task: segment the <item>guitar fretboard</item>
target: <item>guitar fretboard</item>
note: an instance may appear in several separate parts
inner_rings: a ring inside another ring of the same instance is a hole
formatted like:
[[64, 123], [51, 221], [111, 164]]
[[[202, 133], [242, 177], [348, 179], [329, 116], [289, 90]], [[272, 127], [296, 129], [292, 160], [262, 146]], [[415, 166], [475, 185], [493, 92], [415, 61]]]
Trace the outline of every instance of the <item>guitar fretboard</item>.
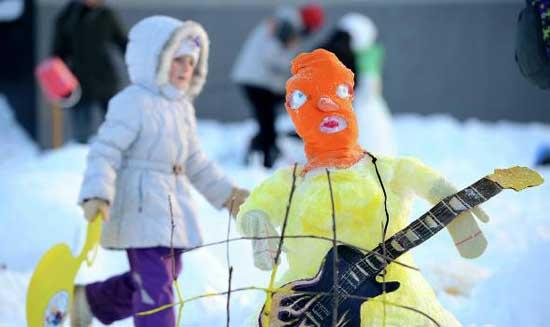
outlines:
[[[502, 191], [502, 188], [496, 183], [486, 178], [483, 178], [475, 183], [453, 195], [446, 197], [426, 213], [402, 230], [391, 237], [364, 257], [361, 261], [367, 261], [369, 258], [376, 257], [380, 263], [372, 273], [377, 273], [386, 267], [390, 262], [409, 250], [421, 244], [440, 231], [462, 213], [481, 204]], [[382, 255], [384, 252], [385, 247], [386, 261]]]

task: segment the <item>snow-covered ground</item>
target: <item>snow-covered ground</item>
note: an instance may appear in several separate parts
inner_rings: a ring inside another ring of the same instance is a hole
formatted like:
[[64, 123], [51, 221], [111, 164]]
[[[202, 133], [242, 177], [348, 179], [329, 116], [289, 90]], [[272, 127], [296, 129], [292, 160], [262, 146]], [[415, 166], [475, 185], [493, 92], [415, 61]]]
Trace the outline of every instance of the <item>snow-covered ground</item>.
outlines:
[[[490, 244], [483, 257], [473, 260], [459, 258], [446, 233], [441, 233], [414, 251], [419, 267], [431, 282], [443, 303], [467, 326], [548, 326], [550, 322], [549, 300], [550, 284], [546, 282], [550, 243], [550, 186], [546, 185], [517, 194], [507, 190], [483, 206], [493, 219], [482, 227]], [[25, 305], [26, 289], [33, 269], [42, 254], [55, 243], [66, 242], [76, 254], [82, 245], [86, 226], [79, 209], [75, 204], [85, 164], [86, 147], [70, 144], [61, 149], [38, 154], [36, 149], [13, 123], [0, 104], [0, 146], [3, 150], [0, 166], [0, 326], [25, 326]], [[393, 122], [400, 154], [415, 156], [443, 173], [458, 186], [465, 186], [497, 168], [515, 165], [531, 165], [538, 145], [550, 139], [550, 126], [532, 124], [488, 123], [471, 120], [461, 123], [447, 116], [398, 115]], [[223, 124], [210, 121], [200, 121], [199, 130], [203, 145], [209, 155], [220, 163], [231, 176], [245, 187], [252, 188], [272, 173], [260, 167], [246, 167], [241, 164], [245, 146], [254, 129], [253, 123]], [[184, 254], [184, 270], [180, 282], [185, 298], [208, 292], [225, 290], [227, 286], [226, 246], [222, 245]], [[241, 241], [230, 245], [230, 261], [234, 268], [233, 288], [252, 285], [267, 286], [269, 276], [253, 267], [249, 242]], [[184, 309], [182, 326], [225, 326], [225, 297], [217, 297], [187, 304]], [[98, 280], [127, 270], [127, 263], [123, 253], [100, 250], [94, 267], [82, 269], [77, 278], [78, 282]], [[199, 195], [194, 194], [200, 206], [201, 226], [206, 242], [225, 240], [228, 218], [227, 214], [211, 208]], [[255, 291], [232, 294], [231, 326], [245, 326], [263, 301], [263, 293]], [[283, 141], [288, 158], [299, 157], [300, 148]], [[415, 216], [428, 208], [427, 204], [419, 202], [415, 207]], [[132, 320], [126, 320], [111, 326], [132, 326]], [[549, 179], [550, 170], [540, 169], [541, 173]], [[284, 119], [280, 126], [288, 126]]]

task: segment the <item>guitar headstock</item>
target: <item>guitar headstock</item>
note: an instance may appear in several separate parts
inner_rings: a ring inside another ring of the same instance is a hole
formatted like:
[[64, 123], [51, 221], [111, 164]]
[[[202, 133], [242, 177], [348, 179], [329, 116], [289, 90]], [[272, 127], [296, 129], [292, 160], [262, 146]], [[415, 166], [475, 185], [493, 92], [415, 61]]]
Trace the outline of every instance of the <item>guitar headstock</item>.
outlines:
[[522, 167], [516, 166], [511, 168], [503, 169], [496, 169], [494, 173], [486, 177], [498, 184], [503, 188], [508, 189], [513, 189], [516, 191], [520, 191], [526, 188], [537, 186], [542, 184], [544, 181], [543, 177], [537, 172], [527, 167]]

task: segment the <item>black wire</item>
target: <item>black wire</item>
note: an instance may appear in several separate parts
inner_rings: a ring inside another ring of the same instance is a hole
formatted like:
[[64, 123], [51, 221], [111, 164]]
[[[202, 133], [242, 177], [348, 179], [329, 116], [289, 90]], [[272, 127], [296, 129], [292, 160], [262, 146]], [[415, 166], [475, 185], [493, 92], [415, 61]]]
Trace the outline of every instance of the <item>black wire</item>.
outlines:
[[375, 156], [368, 152], [365, 153], [370, 156], [374, 165], [378, 180], [381, 186], [383, 192], [384, 198], [384, 206], [385, 210], [386, 222], [384, 226], [383, 235], [383, 243], [385, 240], [390, 219], [389, 212], [387, 206], [387, 195], [386, 190], [381, 177], [378, 167], [376, 163], [378, 159]]
[[[384, 198], [384, 205], [386, 220], [385, 224], [383, 228], [382, 242], [381, 243], [384, 259], [386, 262], [387, 252], [385, 244], [387, 230], [389, 225], [390, 219], [389, 212], [387, 206], [387, 194], [376, 162], [378, 159], [373, 155], [368, 152], [366, 152], [371, 158], [374, 166], [377, 177], [383, 192]], [[384, 295], [386, 292], [386, 268], [382, 272], [382, 291]], [[386, 307], [384, 302], [383, 308], [384, 324], [385, 325]]]

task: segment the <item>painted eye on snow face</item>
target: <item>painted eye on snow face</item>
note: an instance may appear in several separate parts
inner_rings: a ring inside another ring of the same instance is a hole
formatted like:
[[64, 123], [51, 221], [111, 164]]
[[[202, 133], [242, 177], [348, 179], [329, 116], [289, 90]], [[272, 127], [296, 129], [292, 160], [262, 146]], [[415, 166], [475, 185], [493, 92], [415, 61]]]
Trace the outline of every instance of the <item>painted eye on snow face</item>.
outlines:
[[339, 98], [343, 99], [347, 99], [351, 97], [351, 92], [350, 87], [346, 84], [339, 84], [336, 91], [336, 94]]
[[302, 91], [298, 90], [294, 90], [291, 94], [289, 99], [288, 102], [291, 109], [296, 110], [303, 106], [303, 104], [307, 101], [307, 97]]

